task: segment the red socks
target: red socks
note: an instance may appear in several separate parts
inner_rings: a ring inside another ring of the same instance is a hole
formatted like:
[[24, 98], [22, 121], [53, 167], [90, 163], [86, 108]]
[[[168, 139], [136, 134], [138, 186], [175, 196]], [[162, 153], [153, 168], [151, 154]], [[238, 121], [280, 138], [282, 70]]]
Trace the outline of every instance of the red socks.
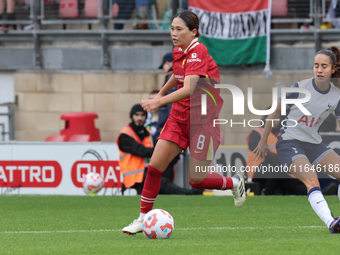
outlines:
[[147, 174], [141, 196], [141, 204], [140, 209], [141, 207], [141, 213], [148, 213], [152, 208], [156, 198], [159, 192], [161, 184], [161, 177], [163, 173], [150, 165], [149, 164]]
[[199, 183], [189, 183], [193, 188], [198, 189], [216, 189], [220, 190], [231, 189], [233, 188], [233, 182], [231, 178], [228, 178], [221, 175], [217, 173], [211, 172], [212, 173], [208, 173], [207, 177], [202, 181]]
[[[149, 164], [147, 174], [141, 196], [141, 213], [148, 213], [152, 208], [159, 191], [161, 183], [161, 177], [163, 173], [150, 165]], [[199, 183], [189, 183], [193, 188], [200, 189], [219, 189], [223, 190], [228, 189], [233, 189], [233, 182], [231, 178], [224, 177], [217, 173], [208, 173], [207, 177], [203, 181]]]

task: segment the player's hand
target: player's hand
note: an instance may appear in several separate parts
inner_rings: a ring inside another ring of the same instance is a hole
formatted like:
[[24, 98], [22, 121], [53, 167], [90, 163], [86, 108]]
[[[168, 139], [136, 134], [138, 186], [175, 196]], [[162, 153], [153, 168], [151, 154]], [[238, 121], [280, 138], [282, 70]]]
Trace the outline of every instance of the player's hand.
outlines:
[[255, 157], [257, 162], [260, 157], [264, 158], [263, 159], [264, 162], [266, 156], [267, 156], [268, 149], [268, 145], [267, 142], [260, 140], [260, 141], [258, 145], [253, 151], [253, 153], [255, 153], [254, 159]]
[[162, 97], [163, 96], [159, 93], [151, 100], [156, 100]]
[[143, 100], [141, 101], [141, 105], [145, 111], [150, 112], [151, 112], [156, 109], [160, 107], [160, 105], [159, 100], [158, 100], [154, 98], [155, 99], [149, 100]]

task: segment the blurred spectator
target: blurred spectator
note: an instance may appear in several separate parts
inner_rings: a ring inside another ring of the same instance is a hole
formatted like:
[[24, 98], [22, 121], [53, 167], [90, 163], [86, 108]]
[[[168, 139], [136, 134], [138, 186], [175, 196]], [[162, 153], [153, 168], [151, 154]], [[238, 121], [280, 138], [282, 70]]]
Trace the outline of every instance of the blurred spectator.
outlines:
[[161, 24], [160, 30], [171, 30], [171, 24], [172, 18], [173, 12], [172, 14], [172, 9], [165, 11], [163, 15], [163, 21], [168, 21], [168, 23], [165, 23]]
[[[332, 1], [329, 7], [326, 17], [328, 19], [333, 19], [340, 18], [340, 1], [338, 0], [332, 0]], [[335, 21], [333, 22], [332, 23], [332, 27], [335, 28], [340, 28], [340, 23], [339, 21]]]
[[[288, 13], [294, 18], [302, 19], [306, 19], [311, 18], [310, 15], [310, 0], [288, 0], [287, 3]], [[298, 23], [298, 27], [305, 29], [307, 29], [311, 27], [311, 26], [306, 23]]]
[[[168, 21], [168, 23], [163, 23], [160, 28], [162, 30], [170, 30], [171, 28], [171, 23], [173, 15], [173, 13], [172, 9], [168, 9], [168, 10], [164, 12], [163, 16], [163, 20], [166, 21]], [[183, 10], [188, 10], [188, 0], [182, 0], [182, 4], [183, 5], [179, 6], [179, 2], [178, 0], [177, 7], [178, 5], [177, 13], [181, 12]]]
[[296, 18], [306, 19], [310, 18], [310, 0], [288, 0], [287, 4], [288, 10], [289, 8], [289, 13], [293, 13]]
[[[157, 140], [158, 136], [156, 137], [154, 137], [156, 133], [157, 129], [157, 125], [159, 117], [159, 109], [155, 109], [154, 111], [148, 113], [146, 121], [144, 125], [147, 129], [150, 129], [151, 133], [154, 138], [154, 141]], [[157, 95], [159, 92], [159, 90], [154, 90], [150, 92], [149, 97], [148, 99], [152, 99], [157, 96]]]
[[187, 10], [188, 8], [188, 0], [182, 0], [182, 8], [183, 10]]
[[144, 126], [147, 114], [143, 109], [140, 104], [136, 104], [131, 108], [130, 113], [131, 123], [127, 126], [122, 129], [117, 139], [117, 143], [119, 150], [120, 157], [119, 161], [119, 165], [123, 176], [123, 182], [122, 193], [123, 195], [126, 188], [133, 188], [137, 190], [137, 194], [141, 194], [143, 186], [143, 181], [145, 177], [144, 172], [147, 168], [144, 158], [150, 158], [153, 152], [153, 144], [152, 139], [150, 134]]
[[[153, 20], [158, 19], [158, 9], [157, 0], [149, 0], [149, 5], [148, 16], [149, 20]], [[159, 29], [160, 27], [161, 26], [157, 23], [151, 23], [150, 25], [149, 23], [149, 28], [152, 29]]]
[[[138, 17], [143, 20], [147, 20], [148, 18], [148, 12], [149, 8], [150, 0], [116, 0], [115, 4], [117, 10], [118, 7], [118, 13], [116, 17], [113, 18], [120, 19], [130, 19], [134, 9], [136, 8], [137, 12], [137, 17]], [[149, 25], [140, 23], [135, 26], [135, 29], [149, 29]], [[116, 29], [123, 29], [124, 25], [125, 24], [115, 24], [114, 27]]]
[[[131, 123], [122, 129], [117, 141], [120, 156], [119, 163], [123, 177], [122, 195], [127, 188], [136, 188], [137, 194], [141, 194], [146, 173], [146, 164], [145, 158], [150, 158], [153, 152], [153, 148], [152, 139], [148, 130], [144, 126], [147, 114], [139, 104], [135, 104], [132, 108], [130, 112]], [[202, 191], [190, 190], [175, 185], [171, 180], [173, 172], [173, 168], [171, 171], [165, 172], [162, 176], [161, 183], [160, 194], [185, 194], [189, 195], [194, 194], [202, 194]]]
[[[0, 20], [3, 20], [5, 11], [5, 6], [6, 8], [6, 20], [11, 21], [15, 20], [15, 15], [14, 11], [15, 5], [15, 0], [0, 0]], [[13, 28], [13, 26], [9, 25], [1, 25], [0, 27], [0, 31], [6, 31], [11, 28]]]

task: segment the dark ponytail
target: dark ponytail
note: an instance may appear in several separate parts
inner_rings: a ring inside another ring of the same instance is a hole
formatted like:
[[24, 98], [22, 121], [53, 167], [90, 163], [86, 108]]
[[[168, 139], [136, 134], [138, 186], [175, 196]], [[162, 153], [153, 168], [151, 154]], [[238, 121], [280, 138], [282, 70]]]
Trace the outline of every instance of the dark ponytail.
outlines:
[[335, 78], [333, 84], [340, 89], [340, 49], [336, 46], [332, 46], [326, 49], [329, 50], [333, 52], [335, 57], [334, 60], [335, 64], [334, 62], [333, 68], [335, 69], [334, 75], [333, 73], [332, 78]]
[[336, 46], [332, 46], [328, 48], [323, 50], [321, 50], [316, 54], [321, 54], [321, 53], [326, 55], [331, 58], [332, 68], [336, 70], [335, 71], [333, 75], [332, 73], [333, 83], [336, 87], [340, 89], [340, 49]]

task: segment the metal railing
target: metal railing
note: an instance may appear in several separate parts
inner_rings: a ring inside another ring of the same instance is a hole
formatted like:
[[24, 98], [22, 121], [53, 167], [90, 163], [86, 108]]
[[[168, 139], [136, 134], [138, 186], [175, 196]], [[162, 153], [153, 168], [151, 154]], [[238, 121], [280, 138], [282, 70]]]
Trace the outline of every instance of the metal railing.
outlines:
[[5, 136], [8, 135], [10, 141], [11, 140], [15, 140], [15, 131], [14, 112], [15, 112], [14, 109], [15, 103], [2, 103], [0, 106], [4, 106], [8, 107], [8, 111], [5, 113], [0, 113], [0, 116], [7, 116], [8, 118], [8, 131], [6, 131], [5, 125], [6, 124], [2, 123], [0, 125], [2, 128], [2, 132], [0, 132], [1, 136], [2, 134], [2, 138], [3, 142], [5, 140]]
[[[148, 20], [143, 20], [135, 18], [133, 19], [117, 19], [114, 15], [113, 11], [113, 7], [116, 1], [117, 0], [108, 0], [109, 2], [109, 9], [108, 13], [109, 14], [104, 17], [109, 20], [110, 23], [115, 24], [119, 23], [126, 24], [152, 24], [157, 28], [155, 29], [160, 29], [159, 23], [160, 24], [170, 24], [170, 19], [168, 20], [159, 19], [157, 14], [156, 7], [156, 1], [149, 6], [148, 14], [149, 18]], [[172, 9], [170, 1], [172, 0], [167, 0], [167, 8], [166, 12]], [[179, 1], [179, 6], [178, 11], [182, 10], [181, 5], [182, 7], [182, 0]]]
[[[117, 0], [97, 0], [97, 10], [98, 12], [96, 17], [87, 17], [87, 16], [84, 10], [87, 4], [86, 0], [80, 7], [79, 2], [77, 7], [78, 13], [75, 17], [63, 18], [60, 11], [61, 9], [59, 5], [59, 10], [54, 10], [52, 11], [45, 7], [44, 0], [40, 0], [40, 14], [38, 18], [43, 25], [61, 24], [97, 24], [102, 23], [108, 21], [111, 23], [120, 23], [127, 24], [131, 23], [138, 24], [143, 23], [156, 25], [156, 28], [159, 29], [159, 24], [168, 23], [171, 21], [161, 20], [157, 18], [155, 4], [151, 4], [148, 11], [152, 13], [152, 17], [146, 20], [142, 20], [135, 18], [131, 18], [132, 14], [132, 9], [130, 14], [128, 14], [129, 18], [123, 19], [119, 19], [115, 18], [112, 10], [114, 4]], [[168, 11], [170, 8], [170, 0], [167, 0]], [[127, 3], [122, 2], [126, 7]], [[127, 8], [122, 8], [123, 11]], [[180, 5], [182, 1], [180, 0]], [[49, 17], [52, 16], [53, 18]]]
[[[98, 13], [97, 17], [91, 18], [85, 17], [83, 10], [83, 6], [80, 7], [79, 15], [73, 19], [65, 19], [60, 17], [59, 9], [60, 5], [46, 6], [44, 0], [30, 0], [29, 20], [4, 21], [0, 21], [0, 24], [33, 24], [31, 31], [16, 31], [0, 32], [0, 41], [33, 41], [34, 47], [34, 65], [40, 68], [42, 55], [41, 46], [41, 42], [48, 41], [60, 41], [71, 40], [76, 41], [85, 40], [89, 40], [101, 42], [102, 48], [102, 55], [101, 60], [103, 65], [108, 67], [110, 66], [109, 47], [109, 43], [121, 41], [164, 42], [172, 42], [168, 31], [163, 31], [157, 27], [158, 24], [170, 23], [170, 20], [161, 20], [156, 17], [144, 20], [138, 19], [133, 15], [126, 19], [115, 19], [113, 11], [113, 6], [116, 0], [97, 0], [98, 8]], [[272, 23], [313, 23], [314, 26], [306, 30], [298, 29], [271, 29], [271, 41], [275, 42], [290, 41], [311, 41], [315, 43], [315, 50], [321, 49], [321, 40], [340, 40], [340, 29], [319, 29], [324, 21], [334, 21], [334, 19], [326, 19], [326, 10], [329, 3], [325, 0], [272, 0], [275, 1], [283, 1], [287, 8], [287, 12], [279, 17], [273, 16]], [[156, 25], [156, 29], [136, 30], [122, 29], [110, 29], [108, 25], [118, 23], [129, 24], [133, 23], [137, 24], [142, 23]], [[100, 28], [94, 29], [54, 29], [52, 25], [60, 24], [100, 24]], [[167, 10], [176, 10], [177, 1], [167, 0]], [[299, 5], [291, 6], [291, 2], [304, 4], [299, 7]]]
[[[32, 24], [34, 19], [34, 8], [32, 8], [34, 5], [34, 0], [30, 0], [30, 5], [28, 6], [24, 5], [18, 6], [17, 4], [16, 8], [15, 13], [16, 11], [17, 16], [19, 16], [19, 19], [13, 20], [0, 20], [0, 25], [21, 25], [19, 24], [27, 25]], [[23, 15], [22, 12], [19, 12], [18, 14], [18, 7], [20, 7], [20, 11], [21, 11], [26, 8], [29, 9], [29, 14], [27, 15]]]
[[[21, 19], [22, 16], [15, 20], [0, 20], [0, 24], [33, 24], [37, 22], [42, 25], [71, 24], [98, 24], [108, 22], [114, 24], [120, 23], [125, 24], [139, 24], [143, 23], [148, 24], [154, 24], [158, 30], [159, 28], [159, 24], [169, 24], [170, 20], [159, 19], [156, 14], [155, 4], [150, 4], [148, 12], [153, 14], [149, 15], [148, 19], [142, 20], [135, 17], [137, 15], [127, 15], [131, 17], [121, 19], [117, 19], [113, 12], [113, 6], [117, 0], [97, 0], [97, 17], [87, 17], [84, 13], [84, 7], [86, 3], [77, 6], [79, 12], [77, 16], [68, 18], [64, 18], [60, 17], [60, 5], [55, 1], [53, 6], [45, 6], [45, 0], [29, 0], [31, 5], [26, 7], [29, 9], [29, 15], [26, 15], [28, 19]], [[310, 23], [314, 22], [315, 16], [320, 15], [325, 22], [340, 21], [340, 18], [334, 19], [330, 19], [326, 18], [328, 1], [324, 0], [302, 0], [298, 1], [282, 0], [274, 0], [272, 1], [282, 1], [287, 8], [287, 12], [286, 15], [272, 16], [271, 23]], [[315, 2], [322, 1], [321, 12], [316, 14], [318, 11], [315, 6]], [[167, 0], [167, 11], [172, 10], [172, 0]], [[179, 0], [179, 11], [181, 10], [182, 0]]]
[[[72, 18], [66, 19], [68, 18], [51, 19], [47, 19], [45, 18], [49, 16], [45, 14], [45, 7], [44, 0], [40, 0], [40, 14], [39, 18], [42, 25], [53, 24], [99, 24], [100, 20], [103, 16], [103, 11], [102, 4], [103, 6], [102, 0], [97, 0], [97, 18], [91, 18], [91, 19], [87, 17], [81, 17], [79, 14], [72, 19]], [[78, 6], [75, 8], [79, 8]], [[59, 9], [60, 11], [60, 6]], [[60, 12], [59, 15], [60, 17]]]

